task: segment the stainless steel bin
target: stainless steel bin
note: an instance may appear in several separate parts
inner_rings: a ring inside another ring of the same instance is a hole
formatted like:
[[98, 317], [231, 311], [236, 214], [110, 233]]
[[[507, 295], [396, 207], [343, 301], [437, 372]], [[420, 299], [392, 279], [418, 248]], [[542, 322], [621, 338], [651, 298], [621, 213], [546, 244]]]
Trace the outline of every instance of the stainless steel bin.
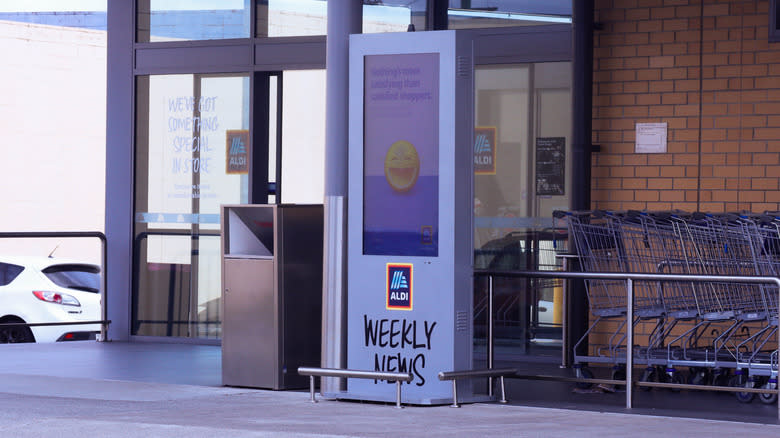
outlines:
[[321, 205], [223, 205], [221, 209], [222, 233], [222, 297], [223, 301], [222, 350], [222, 380], [224, 385], [273, 389], [305, 388], [308, 384], [307, 378], [297, 375], [297, 367], [320, 363], [323, 229], [323, 210]]

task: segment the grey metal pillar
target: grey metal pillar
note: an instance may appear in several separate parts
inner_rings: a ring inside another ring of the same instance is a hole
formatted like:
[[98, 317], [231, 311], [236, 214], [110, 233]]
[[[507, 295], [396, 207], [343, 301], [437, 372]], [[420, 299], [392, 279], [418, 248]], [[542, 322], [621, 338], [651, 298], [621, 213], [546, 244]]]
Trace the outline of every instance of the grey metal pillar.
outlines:
[[[347, 301], [346, 274], [346, 206], [348, 162], [349, 34], [362, 32], [362, 0], [329, 0], [327, 7], [328, 17], [326, 55], [326, 124], [324, 204], [325, 227], [324, 240], [322, 337], [322, 368], [346, 368], [346, 305]], [[339, 378], [321, 378], [320, 390], [323, 394], [339, 392], [343, 387]]]
[[[572, 146], [572, 181], [571, 208], [575, 210], [587, 210], [591, 208], [591, 172], [592, 128], [593, 40], [594, 0], [576, 0], [572, 2], [573, 26], [573, 84], [572, 115], [573, 119]], [[569, 308], [567, 324], [569, 329], [568, 340], [580, 339], [588, 328], [588, 304], [586, 296], [584, 282], [579, 280], [569, 282]], [[587, 344], [582, 342], [580, 354], [587, 350]]]
[[129, 310], [132, 279], [131, 265], [132, 255], [133, 198], [133, 126], [134, 116], [133, 75], [134, 9], [132, 0], [107, 1], [107, 68], [106, 163], [105, 224], [107, 263], [105, 267], [107, 304], [103, 318], [112, 321], [108, 329], [108, 340], [128, 340], [130, 331]]

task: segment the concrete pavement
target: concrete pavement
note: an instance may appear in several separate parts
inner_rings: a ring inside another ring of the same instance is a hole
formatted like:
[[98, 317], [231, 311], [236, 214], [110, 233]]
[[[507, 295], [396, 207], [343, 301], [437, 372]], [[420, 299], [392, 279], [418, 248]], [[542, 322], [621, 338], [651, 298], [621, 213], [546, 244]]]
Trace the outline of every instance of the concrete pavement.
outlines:
[[[5, 436], [24, 437], [392, 437], [622, 437], [633, 435], [644, 437], [697, 436], [706, 437], [779, 436], [780, 428], [774, 416], [768, 416], [765, 424], [581, 410], [505, 405], [495, 403], [469, 404], [457, 409], [446, 406], [425, 407], [411, 406], [396, 410], [395, 405], [324, 400], [311, 404], [308, 391], [274, 391], [224, 387], [217, 384], [187, 384], [187, 375], [198, 382], [213, 373], [219, 357], [200, 347], [116, 345], [89, 343], [82, 346], [21, 347], [0, 345], [0, 430]], [[179, 359], [166, 355], [174, 351]], [[135, 366], [124, 366], [129, 360]]]
[[275, 391], [71, 378], [1, 374], [0, 379], [0, 428], [5, 436], [30, 437], [353, 437], [614, 437], [633, 435], [645, 437], [694, 436], [711, 437], [742, 436], [779, 436], [780, 426], [628, 414], [581, 411], [494, 404], [473, 404], [457, 409], [446, 406], [396, 408], [392, 405], [324, 400], [311, 404], [305, 391]]

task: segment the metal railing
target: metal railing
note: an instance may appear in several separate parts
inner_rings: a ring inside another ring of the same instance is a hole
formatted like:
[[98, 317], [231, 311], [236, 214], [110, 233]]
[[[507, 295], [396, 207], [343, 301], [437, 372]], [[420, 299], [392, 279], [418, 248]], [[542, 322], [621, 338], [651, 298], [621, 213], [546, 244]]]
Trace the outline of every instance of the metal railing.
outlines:
[[457, 391], [457, 380], [463, 378], [489, 377], [488, 391], [490, 396], [492, 396], [492, 378], [499, 377], [500, 381], [501, 397], [499, 403], [507, 403], [505, 387], [504, 376], [513, 375], [517, 373], [517, 368], [503, 368], [501, 369], [491, 369], [475, 370], [440, 372], [438, 374], [438, 378], [443, 381], [448, 380], [452, 381], [453, 399], [452, 407], [459, 407]]
[[401, 409], [401, 386], [402, 382], [409, 382], [413, 380], [412, 373], [373, 371], [342, 369], [328, 368], [298, 367], [298, 375], [309, 376], [310, 380], [310, 394], [312, 403], [316, 403], [315, 394], [315, 376], [324, 377], [351, 378], [358, 378], [379, 380], [396, 381], [396, 407]]
[[100, 340], [103, 341], [107, 340], [107, 327], [110, 322], [107, 317], [108, 298], [107, 289], [107, 249], [106, 251], [107, 240], [105, 234], [101, 232], [89, 231], [64, 231], [62, 232], [0, 232], [0, 239], [9, 238], [59, 238], [63, 237], [70, 238], [96, 238], [100, 240], [101, 244], [101, 278], [102, 282], [101, 293], [101, 320], [92, 322], [56, 323], [37, 323], [33, 324], [21, 323], [8, 323], [3, 325], [9, 325], [16, 324], [28, 326], [63, 325], [73, 325], [91, 323], [101, 323], [101, 329]]
[[[141, 265], [142, 244], [150, 236], [177, 237], [188, 238], [194, 241], [199, 241], [201, 237], [218, 238], [222, 235], [219, 231], [201, 231], [194, 233], [190, 230], [170, 231], [155, 230], [139, 232], [135, 237], [133, 243], [132, 294], [133, 298], [131, 306], [131, 312], [135, 319], [132, 323], [134, 328], [133, 333], [140, 329], [141, 324], [147, 324], [165, 326], [167, 336], [174, 336], [174, 326], [196, 324], [204, 327], [208, 332], [212, 325], [219, 328], [221, 324], [220, 320], [193, 321], [181, 321], [176, 319], [174, 313], [174, 304], [176, 300], [176, 291], [172, 283], [168, 283], [167, 298], [167, 319], [161, 320], [137, 319], [139, 314], [138, 299], [140, 295]], [[199, 255], [199, 249], [191, 252], [190, 257]]]
[[98, 321], [85, 321], [63, 322], [34, 323], [0, 323], [0, 328], [7, 327], [33, 327], [56, 326], [88, 325], [93, 324], [101, 324], [101, 329], [100, 331], [101, 335], [98, 341], [105, 341], [105, 333], [107, 333], [108, 327], [112, 320], [100, 320]]
[[[780, 277], [754, 276], [670, 274], [628, 273], [598, 272], [594, 273], [550, 271], [513, 271], [475, 270], [474, 275], [488, 276], [492, 285], [492, 277], [550, 278], [591, 280], [622, 280], [626, 282], [627, 293], [626, 312], [626, 321], [634, 321], [634, 281], [643, 281], [695, 282], [699, 283], [712, 282], [761, 284], [775, 284], [780, 291]], [[625, 385], [626, 391], [626, 408], [631, 409], [633, 402], [633, 386], [661, 387], [682, 389], [686, 388], [719, 391], [776, 394], [780, 395], [780, 388], [772, 389], [736, 387], [731, 388], [671, 383], [641, 382], [633, 382], [633, 324], [627, 324], [626, 343], [626, 375], [625, 380], [589, 379], [576, 379], [576, 381], [595, 383], [608, 383]], [[489, 368], [492, 368], [492, 336], [488, 339], [489, 361]], [[572, 380], [565, 378], [557, 378], [553, 376], [538, 376], [548, 380]], [[778, 419], [780, 419], [780, 403], [778, 403]], [[778, 350], [780, 350], [780, 336], [778, 336]], [[567, 288], [564, 288], [564, 298], [568, 293]], [[778, 310], [780, 313], [780, 300], [778, 300]], [[533, 378], [535, 376], [520, 376]], [[492, 288], [488, 291], [492, 295]]]

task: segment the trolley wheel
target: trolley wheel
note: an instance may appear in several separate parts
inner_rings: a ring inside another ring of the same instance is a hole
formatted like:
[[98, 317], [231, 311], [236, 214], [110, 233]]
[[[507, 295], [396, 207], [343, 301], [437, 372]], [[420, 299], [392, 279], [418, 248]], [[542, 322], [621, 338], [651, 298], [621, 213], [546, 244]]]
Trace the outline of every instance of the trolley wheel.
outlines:
[[688, 383], [695, 385], [707, 385], [711, 381], [712, 377], [711, 372], [710, 374], [709, 369], [701, 367], [691, 367], [689, 370], [689, 374]]
[[[655, 367], [646, 367], [639, 379], [640, 382], [655, 382], [657, 379], [657, 373]], [[651, 390], [653, 388], [646, 386], [640, 386], [641, 390], [646, 392]]]
[[[592, 379], [594, 377], [593, 373], [589, 368], [585, 367], [576, 368], [576, 378]], [[587, 389], [592, 387], [593, 383], [583, 382], [578, 382], [577, 387], [581, 389]]]
[[728, 382], [728, 386], [733, 387], [743, 387], [747, 381], [746, 376], [743, 374], [734, 374], [729, 378]]
[[[669, 383], [678, 384], [682, 384], [686, 383], [686, 380], [682, 373], [678, 371], [674, 371], [672, 375]], [[671, 388], [670, 390], [673, 392], [679, 392], [682, 390], [679, 388]]]
[[[759, 393], [758, 396], [761, 403], [766, 404], [773, 404], [777, 402], [778, 398], [778, 394], [776, 393], [771, 394]], [[768, 389], [777, 389], [777, 384], [772, 382], [768, 382], [761, 388]]]
[[714, 386], [731, 386], [730, 383], [731, 377], [729, 368], [723, 369], [725, 368], [716, 368], [712, 371], [711, 384]]
[[[750, 388], [754, 387], [754, 382], [750, 380], [743, 374], [736, 374], [732, 376], [729, 382], [731, 387], [741, 387]], [[742, 403], [750, 403], [755, 397], [755, 393], [749, 392], [735, 392], [735, 396], [738, 401]]]
[[[612, 376], [611, 376], [613, 380], [626, 380], [626, 371], [624, 366], [615, 366], [612, 371]], [[625, 390], [625, 385], [615, 385], [615, 389], [619, 391]]]

